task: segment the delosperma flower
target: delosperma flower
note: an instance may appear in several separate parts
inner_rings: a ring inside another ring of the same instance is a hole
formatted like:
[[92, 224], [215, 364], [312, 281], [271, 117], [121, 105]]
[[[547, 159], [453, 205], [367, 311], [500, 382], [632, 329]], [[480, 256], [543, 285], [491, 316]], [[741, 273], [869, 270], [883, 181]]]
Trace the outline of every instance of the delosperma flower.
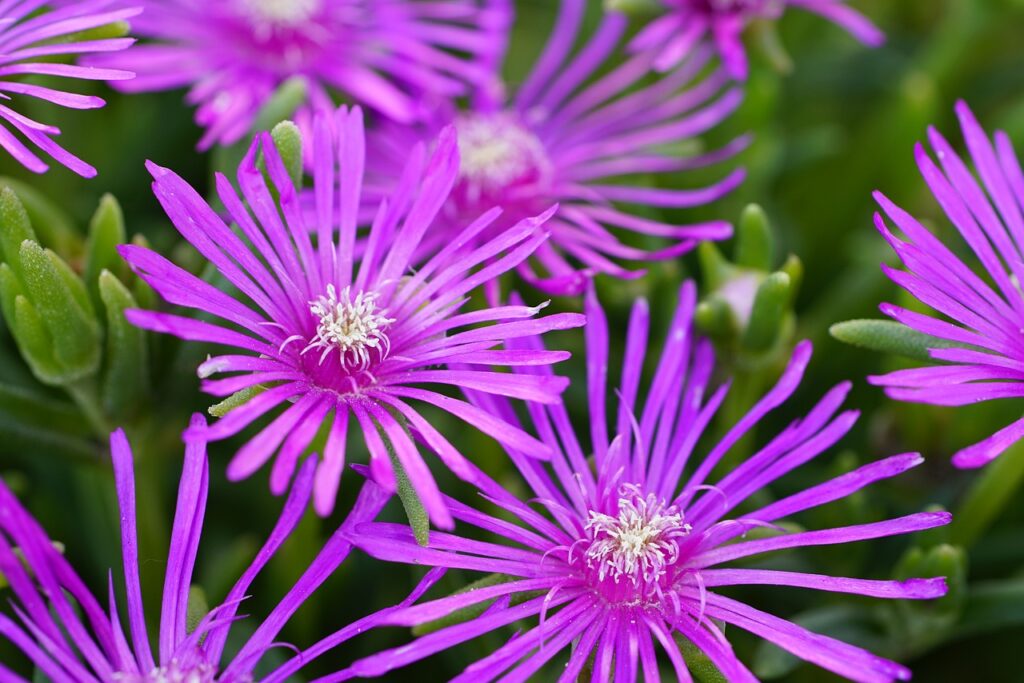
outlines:
[[[471, 590], [396, 610], [381, 622], [402, 626], [423, 625], [465, 608], [476, 607], [475, 616], [431, 632], [406, 645], [365, 658], [326, 680], [339, 681], [355, 676], [376, 676], [513, 623], [527, 623], [505, 644], [467, 668], [455, 681], [544, 680], [575, 681], [589, 661], [594, 681], [660, 681], [663, 662], [680, 682], [692, 680], [675, 637], [682, 636], [704, 653], [728, 681], [756, 680], [731, 649], [726, 626], [749, 632], [797, 656], [847, 678], [866, 682], [904, 680], [910, 677], [905, 667], [725, 596], [717, 589], [743, 585], [771, 585], [893, 599], [929, 599], [945, 594], [945, 579], [867, 580], [728, 564], [784, 549], [843, 544], [909, 533], [946, 524], [951, 517], [945, 512], [924, 512], [879, 522], [818, 530], [789, 532], [776, 523], [798, 513], [842, 499], [875, 482], [898, 475], [923, 461], [918, 454], [896, 455], [768, 503], [754, 502], [756, 493], [825, 452], [849, 430], [858, 413], [839, 411], [850, 385], [840, 385], [749, 457], [715, 477], [724, 456], [768, 414], [795, 393], [811, 354], [810, 343], [799, 343], [779, 382], [699, 458], [698, 447], [730, 387], [711, 388], [713, 352], [709, 342], [695, 337], [691, 325], [696, 288], [686, 283], [645, 400], [638, 401], [648, 339], [648, 307], [642, 299], [635, 304], [627, 331], [618, 409], [610, 434], [606, 403], [609, 345], [607, 322], [593, 292], [586, 301], [590, 449], [577, 437], [564, 404], [529, 405], [533, 426], [556, 455], [548, 462], [509, 452], [529, 486], [534, 508], [484, 476], [481, 494], [501, 511], [500, 517], [451, 500], [452, 516], [472, 531], [466, 535], [432, 532], [428, 547], [419, 547], [406, 527], [372, 521], [351, 526], [355, 544], [378, 559], [497, 575]], [[516, 419], [509, 402], [480, 394], [478, 404], [506, 420]], [[517, 348], [541, 349], [539, 339], [516, 344]]]
[[[980, 269], [969, 265], [922, 224], [882, 194], [874, 195], [888, 218], [910, 241], [903, 241], [891, 232], [884, 216], [876, 214], [874, 222], [904, 264], [906, 271], [882, 266], [887, 275], [912, 296], [933, 309], [937, 315], [923, 314], [890, 304], [882, 304], [881, 311], [917, 331], [944, 340], [951, 348], [932, 348], [930, 354], [939, 364], [868, 378], [872, 383], [886, 387], [887, 396], [899, 400], [957, 407], [1000, 398], [1024, 396], [1024, 346], [1020, 332], [1024, 327], [1024, 298], [1020, 289], [1024, 268], [1024, 176], [1008, 135], [998, 131], [992, 142], [963, 101], [956, 106], [966, 144], [982, 184], [938, 131], [931, 127], [927, 134], [938, 164], [920, 143], [915, 150], [916, 160], [928, 188], [977, 259]], [[982, 441], [955, 453], [953, 463], [961, 467], [979, 467], [995, 458], [1024, 435], [1024, 417]]]
[[105, 105], [101, 97], [57, 90], [23, 78], [27, 76], [47, 76], [83, 80], [120, 81], [133, 78], [133, 72], [122, 69], [92, 67], [54, 61], [54, 58], [72, 59], [87, 55], [119, 52], [134, 43], [133, 38], [86, 38], [78, 34], [126, 20], [138, 14], [140, 10], [114, 0], [82, 0], [50, 8], [45, 1], [1, 0], [0, 5], [0, 107], [0, 117], [6, 125], [0, 125], [0, 145], [21, 164], [33, 172], [42, 173], [48, 170], [48, 166], [29, 145], [34, 146], [77, 174], [90, 178], [96, 175], [95, 168], [60, 146], [53, 138], [61, 134], [57, 127], [35, 121], [15, 109], [19, 96], [31, 97], [70, 109], [95, 109]]
[[[407, 149], [419, 139], [429, 139], [449, 124], [456, 128], [462, 160], [458, 184], [424, 242], [423, 253], [428, 254], [439, 245], [448, 243], [467, 221], [493, 206], [503, 207], [505, 216], [494, 224], [497, 230], [559, 202], [561, 208], [548, 223], [552, 238], [518, 269], [523, 277], [548, 292], [561, 295], [579, 295], [594, 272], [630, 279], [644, 274], [621, 265], [621, 261], [645, 262], [675, 258], [702, 241], [728, 238], [732, 226], [717, 220], [685, 225], [670, 224], [651, 216], [651, 209], [682, 209], [708, 204], [733, 190], [744, 179], [743, 169], [732, 169], [723, 179], [705, 188], [661, 189], [650, 186], [655, 180], [730, 159], [748, 143], [743, 137], [715, 150], [700, 150], [697, 137], [727, 118], [741, 102], [741, 91], [728, 88], [726, 74], [707, 68], [712, 51], [695, 47], [680, 70], [647, 83], [652, 67], [651, 55], [635, 55], [602, 76], [600, 70], [612, 62], [627, 24], [622, 14], [610, 13], [573, 55], [573, 48], [581, 36], [586, 0], [563, 0], [549, 42], [527, 78], [508, 98], [493, 89], [479, 92], [466, 112], [439, 105], [431, 123], [421, 127], [381, 126], [370, 136], [372, 147], [382, 151], [369, 165], [373, 182], [387, 188], [399, 179]], [[662, 244], [650, 250], [651, 239]]]
[[[524, 261], [547, 237], [544, 224], [551, 212], [519, 221], [468, 251], [462, 249], [496, 221], [500, 212], [492, 209], [464, 227], [451, 242], [413, 271], [411, 260], [457, 181], [459, 160], [454, 130], [443, 133], [428, 162], [423, 144], [409, 150], [409, 163], [392, 197], [381, 204], [359, 257], [353, 258], [365, 156], [362, 111], [344, 108], [318, 117], [311, 143], [316, 211], [307, 213], [269, 134], [259, 135], [239, 168], [237, 178], [244, 202], [224, 176], [217, 176], [217, 194], [245, 241], [179, 176], [150, 163], [155, 193], [177, 229], [241, 293], [235, 299], [145, 248], [123, 246], [124, 259], [168, 302], [207, 313], [220, 321], [208, 322], [162, 312], [128, 311], [129, 320], [142, 328], [234, 348], [230, 353], [211, 358], [199, 368], [204, 390], [219, 397], [250, 389], [263, 390], [209, 427], [209, 439], [226, 439], [278, 407], [284, 410], [238, 451], [228, 468], [231, 479], [247, 478], [277, 454], [270, 478], [273, 492], [284, 492], [302, 455], [325, 423], [330, 426], [315, 489], [315, 507], [322, 515], [332, 511], [346, 457], [346, 439], [352, 417], [368, 448], [373, 476], [386, 490], [395, 490], [395, 478], [380, 427], [436, 524], [450, 526], [451, 521], [437, 486], [405, 428], [406, 422], [457, 475], [473, 478], [468, 462], [420, 413], [415, 404], [436, 406], [503, 443], [544, 456], [547, 450], [539, 441], [461, 400], [429, 387], [465, 388], [544, 402], [555, 401], [568, 382], [560, 377], [519, 375], [500, 371], [502, 366], [550, 364], [568, 357], [565, 352], [496, 350], [507, 339], [581, 325], [584, 317], [570, 313], [537, 317], [543, 306], [501, 306], [464, 310], [473, 291]], [[444, 369], [452, 363], [490, 366], [482, 369]], [[257, 162], [264, 157], [271, 188]], [[225, 379], [208, 379], [217, 373], [233, 373]]]
[[187, 100], [198, 107], [196, 121], [206, 129], [199, 148], [234, 143], [249, 134], [259, 112], [283, 81], [300, 77], [306, 85], [310, 102], [317, 107], [332, 106], [331, 92], [338, 92], [395, 120], [408, 122], [423, 116], [432, 101], [462, 95], [489, 73], [486, 66], [504, 51], [508, 20], [505, 0], [220, 0], [212, 3], [201, 0], [141, 0], [146, 12], [137, 20], [136, 35], [152, 40], [118, 57], [97, 62], [135, 70], [139, 77], [122, 89], [137, 92], [189, 87]]
[[643, 29], [631, 43], [631, 48], [636, 51], [654, 51], [657, 55], [655, 66], [661, 70], [667, 70], [677, 65], [698, 44], [708, 39], [713, 42], [729, 72], [734, 78], [742, 80], [748, 76], [748, 62], [742, 40], [742, 32], [751, 21], [762, 19], [777, 20], [791, 6], [819, 15], [840, 26], [866, 45], [877, 46], [884, 42], [884, 34], [862, 15], [847, 4], [847, 0], [660, 0], [667, 11]]
[[[252, 619], [240, 614], [254, 581], [292, 533], [307, 510], [313, 487], [314, 457], [306, 461], [296, 479], [276, 525], [256, 557], [222, 601], [196, 624], [189, 624], [188, 600], [207, 507], [209, 467], [201, 428], [188, 433], [158, 620], [148, 621], [141, 588], [136, 524], [134, 464], [130, 446], [122, 430], [114, 433], [110, 440], [120, 513], [125, 597], [117, 598], [112, 575], [106, 600], [96, 598], [43, 530], [0, 479], [0, 571], [10, 586], [13, 617], [0, 612], [0, 635], [22, 652], [47, 679], [56, 683], [241, 683], [254, 681], [254, 671], [268, 650], [281, 648], [275, 638], [294, 613], [350, 553], [351, 545], [340, 531], [331, 537], [300, 579], [284, 593], [284, 597], [234, 654], [224, 655], [229, 633], [236, 622]], [[374, 517], [387, 499], [378, 486], [366, 486], [345, 524]], [[0, 679], [14, 683], [28, 682], [0, 664]], [[335, 637], [339, 643], [361, 631], [356, 627], [341, 630]], [[272, 675], [258, 679], [267, 683], [284, 679]], [[194, 429], [204, 423], [201, 416], [193, 417]], [[158, 632], [151, 632], [146, 624], [159, 622]], [[308, 655], [295, 669], [309, 663]]]

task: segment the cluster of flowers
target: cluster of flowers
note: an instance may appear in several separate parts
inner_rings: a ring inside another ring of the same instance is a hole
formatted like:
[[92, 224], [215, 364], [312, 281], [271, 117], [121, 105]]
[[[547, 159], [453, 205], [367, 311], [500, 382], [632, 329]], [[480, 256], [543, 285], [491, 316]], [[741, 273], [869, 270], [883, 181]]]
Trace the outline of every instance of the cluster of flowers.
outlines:
[[[323, 682], [379, 675], [518, 621], [533, 624], [466, 670], [457, 680], [524, 680], [559, 658], [562, 681], [575, 681], [587, 666], [596, 681], [658, 680], [666, 662], [680, 681], [691, 681], [677, 636], [697, 647], [730, 682], [755, 680], [724, 636], [730, 624], [853, 681], [906, 680], [907, 668], [722, 595], [716, 587], [769, 584], [893, 599], [928, 599], [945, 594], [943, 578], [882, 581], [726, 566], [733, 561], [790, 548], [874, 539], [946, 525], [947, 513], [925, 512], [858, 526], [785, 533], [778, 520], [839, 499], [920, 464], [917, 453], [888, 457], [750, 511], [742, 506], [763, 489], [826, 451], [849, 431], [858, 413], [841, 409], [850, 385], [841, 384], [739, 465], [722, 467], [731, 448], [794, 393], [811, 358], [810, 343], [799, 343], [779, 381], [719, 439], [704, 438], [730, 387], [716, 384], [713, 346], [694, 331], [695, 285], [684, 282], [652, 381], [643, 385], [650, 312], [642, 299], [632, 309], [613, 417], [606, 406], [611, 336], [591, 279], [642, 276], [621, 262], [676, 258], [700, 242], [729, 237], [728, 222], [673, 225], [650, 219], [629, 207], [685, 208], [712, 202], [743, 181], [741, 169], [704, 188], [658, 190], [629, 181], [730, 161], [747, 139], [685, 157], [679, 145], [714, 126], [738, 107], [746, 65], [739, 37], [744, 26], [795, 6], [826, 16], [869, 45], [881, 41], [879, 31], [840, 0], [663, 0], [663, 14], [626, 41], [627, 17], [613, 10], [584, 37], [585, 0], [562, 0], [550, 40], [527, 78], [509, 93], [498, 77], [512, 20], [511, 0], [138, 0], [1, 0], [2, 90], [76, 108], [101, 107], [102, 101], [8, 78], [31, 73], [112, 81], [128, 92], [189, 86], [206, 147], [241, 141], [280, 84], [300, 76], [309, 102], [298, 114], [311, 190], [299, 188], [269, 133], [257, 134], [233, 178], [216, 176], [217, 211], [173, 171], [149, 162], [154, 192], [174, 226], [232, 286], [231, 295], [141, 246], [122, 246], [123, 259], [169, 304], [202, 312], [202, 318], [146, 309], [127, 312], [137, 327], [232, 348], [198, 367], [206, 393], [249, 396], [211, 425], [197, 416], [184, 434], [185, 454], [154, 652], [139, 581], [132, 454], [122, 431], [110, 443], [121, 513], [127, 632], [111, 585], [105, 609], [10, 491], [0, 482], [0, 572], [13, 589], [13, 617], [0, 613], [0, 631], [54, 683], [92, 681], [144, 683], [246, 682], [291, 616], [356, 546], [375, 558], [432, 568], [405, 601], [348, 626], [290, 657], [260, 681], [282, 681], [369, 627], [422, 625], [474, 607], [471, 617], [347, 666]], [[991, 143], [964, 105], [957, 110], [984, 189], [937, 131], [928, 133], [940, 163], [917, 151], [924, 179], [984, 267], [993, 289], [911, 216], [879, 194], [882, 210], [911, 241], [895, 238], [880, 214], [876, 223], [908, 269], [887, 271], [895, 281], [952, 322], [888, 305], [882, 310], [914, 329], [955, 343], [932, 354], [948, 364], [875, 377], [896, 399], [958, 404], [1024, 394], [1024, 301], [1019, 288], [1024, 260], [1024, 175], [1004, 134]], [[287, 495], [277, 527], [222, 603], [189, 628], [187, 603], [208, 498], [207, 442], [232, 436], [274, 413], [228, 464], [228, 478], [243, 479], [271, 462], [270, 489]], [[224, 645], [255, 578], [292, 532], [310, 502], [321, 516], [334, 511], [350, 430], [359, 434], [369, 454], [358, 501], [309, 568], [228, 662]], [[500, 442], [530, 489], [530, 502], [505, 489], [464, 455], [420, 412], [423, 405], [442, 410]], [[561, 395], [569, 383], [551, 368], [569, 354], [544, 347], [544, 334], [585, 325], [588, 435], [575, 427]], [[375, 521], [402, 477], [407, 477], [436, 529], [422, 546], [408, 527]], [[59, 131], [0, 105], [1, 117], [26, 140], [82, 176], [95, 171], [52, 141]], [[498, 289], [497, 279], [512, 271], [540, 292], [583, 297], [583, 314], [550, 314]], [[487, 512], [444, 495], [420, 455], [426, 448], [500, 512]], [[955, 457], [965, 467], [987, 462], [1024, 433], [1022, 420]], [[488, 575], [476, 589], [443, 598], [423, 598], [448, 568]], [[0, 128], [0, 145], [34, 172], [47, 167], [11, 130]], [[101, 28], [128, 19], [145, 44], [104, 36]], [[631, 247], [628, 234], [663, 241], [658, 251]], [[373, 111], [366, 130], [361, 106], [334, 108], [339, 94]], [[303, 457], [322, 431], [327, 437], [321, 456]], [[24, 681], [0, 663], [0, 681]], [[82, 56], [81, 65], [39, 58]]]

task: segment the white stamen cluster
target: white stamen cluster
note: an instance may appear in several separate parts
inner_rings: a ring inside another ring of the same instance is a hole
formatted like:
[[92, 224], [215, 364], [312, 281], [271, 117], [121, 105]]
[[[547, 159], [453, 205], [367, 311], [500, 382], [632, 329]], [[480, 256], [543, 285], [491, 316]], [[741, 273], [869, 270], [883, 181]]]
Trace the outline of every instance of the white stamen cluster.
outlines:
[[172, 660], [170, 664], [156, 668], [148, 673], [141, 676], [133, 674], [115, 674], [114, 679], [118, 683], [214, 683], [216, 673], [213, 667], [207, 664], [201, 664], [184, 670], [178, 661]]
[[653, 583], [663, 576], [667, 567], [679, 559], [678, 540], [690, 533], [691, 526], [683, 522], [683, 515], [675, 506], [667, 506], [653, 494], [644, 497], [638, 486], [626, 485], [621, 488], [617, 517], [591, 510], [585, 527], [591, 542], [586, 554], [587, 565], [598, 570], [598, 580], [610, 577], [618, 584], [624, 576], [636, 585], [642, 580]]
[[254, 24], [293, 27], [309, 21], [321, 8], [323, 0], [240, 0], [242, 10]]
[[386, 358], [390, 350], [390, 341], [385, 330], [396, 320], [386, 317], [387, 310], [377, 308], [378, 293], [372, 292], [361, 292], [353, 298], [349, 287], [344, 288], [339, 294], [333, 285], [327, 285], [327, 295], [309, 303], [311, 313], [318, 321], [316, 335], [303, 350], [303, 354], [315, 349], [321, 349], [320, 364], [334, 349], [339, 352], [341, 364], [347, 368], [361, 371], [367, 369], [372, 361], [371, 352], [375, 352], [379, 360]]
[[546, 155], [543, 145], [539, 139], [510, 115], [465, 115], [456, 121], [457, 138], [461, 161], [460, 172], [463, 180], [479, 187], [481, 192], [491, 192], [500, 190], [540, 169], [538, 167], [546, 164]]

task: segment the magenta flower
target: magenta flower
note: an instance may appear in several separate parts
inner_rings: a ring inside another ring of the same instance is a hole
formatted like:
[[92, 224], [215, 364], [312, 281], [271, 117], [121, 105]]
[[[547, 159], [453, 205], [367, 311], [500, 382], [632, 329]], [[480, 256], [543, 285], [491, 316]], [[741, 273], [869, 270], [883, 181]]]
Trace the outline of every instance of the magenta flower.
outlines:
[[[930, 191], [982, 265], [979, 275], [927, 228], [879, 192], [874, 195], [887, 216], [910, 240], [905, 242], [893, 235], [881, 213], [875, 215], [875, 224], [906, 266], [905, 272], [882, 265], [887, 275], [912, 296], [931, 308], [939, 315], [927, 315], [885, 303], [880, 308], [885, 314], [918, 331], [944, 340], [957, 348], [933, 348], [930, 356], [944, 364], [894, 372], [868, 380], [886, 388], [886, 393], [893, 399], [949, 406], [966, 405], [999, 398], [1024, 396], [1024, 344], [1020, 338], [1024, 323], [1024, 300], [1020, 288], [1024, 270], [1024, 175], [1007, 134], [997, 131], [993, 144], [963, 101], [955, 106], [967, 145], [982, 185], [939, 132], [930, 127], [928, 137], [939, 163], [934, 162], [920, 143], [915, 150], [916, 161]], [[1024, 419], [1019, 420], [986, 439], [954, 454], [953, 463], [959, 467], [979, 467], [995, 458], [1024, 435]]]
[[[122, 3], [111, 0], [81, 0], [52, 8], [43, 0], [0, 0], [0, 99], [9, 102], [13, 99], [10, 95], [32, 97], [70, 109], [93, 109], [105, 106], [102, 98], [77, 94], [22, 80], [10, 80], [11, 77], [46, 76], [85, 80], [120, 81], [133, 78], [133, 72], [119, 69], [100, 68], [55, 62], [53, 58], [71, 58], [83, 55], [118, 52], [135, 42], [132, 38], [95, 39], [89, 40], [71, 36], [130, 18], [138, 14], [138, 9], [118, 8]], [[0, 125], [0, 145], [20, 163], [35, 173], [44, 173], [50, 167], [24, 141], [37, 148], [79, 175], [90, 178], [96, 175], [95, 169], [59, 145], [53, 138], [61, 134], [58, 128], [32, 120], [6, 104], [0, 104], [0, 117], [9, 127]]]
[[[681, 70], [647, 83], [653, 58], [648, 54], [635, 56], [593, 81], [619, 45], [627, 22], [621, 14], [610, 13], [574, 56], [572, 50], [580, 35], [586, 0], [564, 0], [547, 46], [523, 84], [507, 99], [497, 90], [481, 90], [468, 112], [440, 106], [431, 124], [423, 127], [382, 126], [371, 136], [372, 147], [383, 152], [369, 164], [374, 186], [389, 187], [399, 179], [407, 149], [419, 139], [429, 139], [449, 124], [456, 128], [462, 163], [458, 183], [437, 224], [426, 237], [422, 251], [428, 255], [438, 245], [447, 244], [466, 222], [493, 206], [502, 206], [506, 215], [495, 224], [496, 231], [559, 202], [561, 208], [549, 223], [552, 238], [518, 271], [528, 281], [555, 295], [581, 295], [590, 274], [601, 273], [623, 278], [643, 275], [620, 265], [619, 260], [646, 261], [675, 258], [704, 240], [729, 238], [732, 226], [722, 221], [673, 226], [620, 205], [661, 209], [682, 209], [706, 204], [728, 193], [744, 179], [744, 171], [735, 170], [710, 187], [687, 189], [658, 189], [652, 175], [680, 187], [676, 173], [729, 159], [748, 142], [743, 137], [719, 150], [696, 152], [694, 138], [724, 120], [740, 103], [741, 91], [725, 88], [728, 78], [720, 71], [709, 71], [710, 49], [694, 49]], [[643, 248], [649, 239], [672, 241], [670, 246], [653, 251]]]
[[[555, 455], [548, 465], [519, 452], [510, 452], [545, 515], [483, 477], [482, 494], [502, 511], [500, 517], [451, 501], [453, 517], [473, 531], [465, 536], [432, 532], [429, 547], [418, 547], [409, 530], [399, 525], [369, 522], [352, 526], [354, 544], [379, 559], [508, 576], [508, 581], [399, 609], [381, 622], [404, 626], [427, 623], [468, 606], [486, 607], [480, 616], [424, 636], [407, 645], [360, 660], [328, 681], [339, 681], [351, 676], [376, 676], [520, 620], [537, 620], [488, 656], [471, 665], [455, 681], [526, 680], [554, 659], [561, 681], [575, 681], [589, 660], [595, 681], [660, 681], [659, 658], [671, 663], [678, 681], [691, 681], [674, 635], [681, 635], [703, 651], [729, 681], [756, 680], [733, 652], [722, 624], [748, 631], [802, 658], [852, 680], [870, 682], [908, 679], [908, 669], [725, 596], [716, 588], [740, 585], [774, 585], [893, 599], [929, 599], [945, 594], [944, 578], [891, 581], [832, 577], [788, 571], [722, 566], [783, 549], [842, 544], [897, 535], [947, 524], [950, 515], [932, 511], [864, 525], [786, 533], [776, 521], [845, 497], [874, 482], [900, 474], [923, 461], [916, 453], [884, 459], [740, 515], [733, 511], [775, 480], [809, 462], [837, 442], [855, 422], [857, 412], [838, 412], [850, 384], [836, 386], [806, 414], [721, 478], [710, 477], [731, 447], [796, 390], [811, 354], [810, 343], [799, 344], [780, 381], [701, 458], [695, 449], [730, 388], [710, 389], [714, 354], [708, 341], [694, 338], [691, 323], [696, 298], [693, 283], [686, 283], [645, 401], [637, 401], [648, 341], [647, 302], [637, 301], [627, 332], [619, 407], [609, 439], [605, 397], [609, 354], [607, 322], [592, 290], [586, 301], [590, 450], [577, 439], [564, 404], [529, 405], [533, 423]], [[505, 419], [515, 419], [508, 403], [479, 395], [480, 404]], [[775, 530], [755, 540], [743, 537], [754, 529]], [[541, 348], [538, 340], [529, 340], [524, 348]], [[498, 540], [479, 540], [481, 530]]]
[[736, 79], [745, 80], [748, 74], [748, 64], [741, 33], [751, 21], [759, 19], [776, 20], [791, 6], [820, 15], [843, 28], [864, 44], [874, 47], [884, 43], [884, 34], [861, 14], [848, 6], [845, 0], [660, 0], [668, 12], [652, 22], [639, 33], [631, 44], [631, 48], [636, 51], [654, 50], [657, 55], [655, 65], [660, 70], [667, 70], [675, 66], [700, 42], [709, 39], [714, 43], [729, 73]]
[[[155, 652], [152, 647], [141, 592], [135, 518], [135, 490], [132, 453], [124, 433], [119, 430], [110, 439], [120, 511], [128, 632], [123, 629], [111, 576], [107, 610], [91, 592], [38, 524], [0, 480], [0, 571], [13, 591], [12, 608], [16, 619], [0, 612], [0, 634], [16, 646], [48, 680], [58, 683], [200, 683], [253, 681], [253, 671], [267, 650], [281, 647], [274, 639], [296, 610], [346, 558], [352, 546], [340, 531], [331, 537], [303, 575], [233, 657], [224, 658], [224, 650], [232, 624], [246, 617], [237, 614], [257, 576], [293, 531], [307, 509], [313, 486], [314, 457], [305, 461], [275, 527], [254, 560], [218, 607], [209, 612], [194, 629], [188, 630], [188, 600], [206, 509], [209, 470], [205, 441], [199, 436], [204, 419], [195, 415], [186, 447], [168, 558]], [[345, 524], [373, 518], [386, 500], [378, 486], [366, 486]], [[27, 682], [0, 664], [0, 680], [18, 683]], [[338, 643], [360, 632], [358, 623], [338, 633]], [[260, 680], [269, 682], [285, 680], [272, 675]], [[296, 668], [311, 661], [308, 655]]]
[[[472, 477], [467, 461], [418, 413], [415, 402], [436, 406], [508, 445], [545, 455], [546, 449], [539, 441], [460, 400], [422, 386], [433, 385], [472, 389], [541, 402], [555, 401], [568, 382], [562, 377], [516, 375], [492, 369], [445, 370], [450, 363], [492, 366], [547, 365], [568, 357], [564, 352], [495, 350], [508, 339], [584, 324], [578, 313], [535, 318], [543, 306], [503, 306], [464, 311], [470, 293], [526, 259], [547, 237], [542, 227], [549, 214], [524, 219], [468, 252], [462, 250], [498, 218], [498, 209], [484, 214], [453, 237], [452, 241], [413, 273], [410, 260], [456, 182], [459, 161], [454, 131], [445, 131], [428, 162], [423, 144], [410, 150], [409, 163], [393, 196], [381, 205], [359, 260], [353, 259], [365, 153], [362, 111], [345, 109], [318, 117], [312, 141], [316, 211], [311, 215], [301, 209], [298, 194], [268, 133], [258, 137], [237, 171], [244, 203], [224, 176], [217, 176], [217, 195], [245, 238], [244, 242], [186, 182], [169, 170], [150, 164], [155, 193], [178, 230], [241, 294], [237, 300], [143, 247], [123, 246], [120, 251], [136, 272], [170, 303], [202, 311], [224, 322], [212, 323], [161, 312], [128, 311], [129, 319], [139, 327], [235, 348], [235, 352], [209, 359], [198, 368], [206, 392], [223, 397], [251, 388], [266, 389], [209, 427], [210, 440], [232, 436], [261, 416], [283, 405], [282, 413], [238, 451], [228, 468], [231, 479], [247, 478], [277, 453], [270, 480], [274, 493], [285, 491], [298, 461], [325, 422], [331, 425], [315, 490], [315, 508], [323, 515], [332, 510], [345, 460], [345, 445], [351, 415], [365, 438], [374, 479], [390, 492], [396, 487], [390, 460], [377, 428], [382, 428], [435, 523], [450, 526], [451, 521], [434, 480], [403, 426], [406, 421], [457, 475]], [[256, 161], [262, 154], [273, 188], [269, 188]], [[236, 373], [229, 378], [210, 380], [216, 373]], [[330, 226], [341, 226], [336, 238]]]
[[142, 0], [145, 10], [136, 25], [138, 35], [154, 41], [102, 62], [135, 70], [139, 77], [122, 88], [134, 92], [190, 87], [187, 100], [198, 107], [196, 121], [206, 129], [199, 148], [235, 143], [250, 132], [260, 109], [285, 80], [298, 76], [305, 80], [312, 105], [332, 108], [332, 90], [396, 120], [408, 122], [421, 117], [430, 101], [463, 95], [470, 84], [477, 86], [488, 72], [486, 65], [504, 51], [508, 22], [506, 0], [221, 0], [213, 3], [200, 0]]

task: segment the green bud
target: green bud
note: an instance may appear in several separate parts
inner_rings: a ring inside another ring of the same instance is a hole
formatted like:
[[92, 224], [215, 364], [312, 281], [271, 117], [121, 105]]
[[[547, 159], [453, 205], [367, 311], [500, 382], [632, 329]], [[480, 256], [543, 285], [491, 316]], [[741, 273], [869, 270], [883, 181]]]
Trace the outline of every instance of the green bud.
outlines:
[[275, 146], [283, 161], [296, 188], [301, 189], [303, 180], [303, 153], [301, 131], [292, 121], [283, 121], [275, 126], [271, 133]]
[[105, 409], [113, 417], [128, 416], [145, 404], [149, 393], [148, 353], [145, 332], [129, 323], [124, 314], [125, 309], [137, 308], [137, 304], [128, 289], [110, 272], [104, 269], [98, 279], [100, 296], [106, 311], [107, 333], [107, 351], [101, 392]]
[[120, 205], [112, 195], [106, 193], [101, 199], [98, 207], [91, 220], [87, 240], [84, 273], [84, 280], [88, 287], [93, 304], [97, 310], [100, 306], [99, 278], [102, 271], [108, 270], [123, 279], [127, 274], [125, 265], [117, 251], [117, 247], [126, 241], [126, 237], [123, 214]]
[[839, 341], [852, 345], [883, 353], [898, 355], [917, 360], [927, 361], [931, 359], [930, 348], [951, 348], [959, 346], [952, 342], [923, 334], [896, 321], [859, 319], [836, 323], [830, 327], [830, 334]]

